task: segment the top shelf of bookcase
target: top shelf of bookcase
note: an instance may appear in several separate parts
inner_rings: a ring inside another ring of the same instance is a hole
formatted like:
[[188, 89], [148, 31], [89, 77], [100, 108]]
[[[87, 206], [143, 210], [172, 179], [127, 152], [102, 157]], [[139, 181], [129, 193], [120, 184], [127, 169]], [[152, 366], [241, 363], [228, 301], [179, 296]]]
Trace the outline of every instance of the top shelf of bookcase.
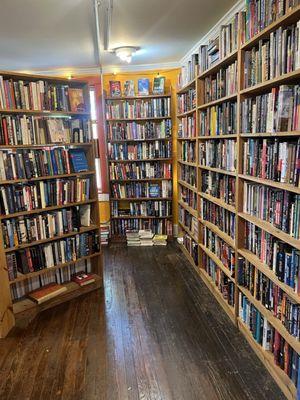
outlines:
[[193, 80], [189, 82], [181, 88], [177, 90], [177, 94], [182, 94], [195, 87], [196, 79], [193, 79]]
[[205, 71], [203, 72], [198, 75], [198, 79], [202, 79], [217, 72], [221, 68], [227, 66], [236, 60], [237, 58], [238, 51], [236, 50], [235, 50], [218, 62]]
[[45, 110], [38, 110], [18, 109], [0, 109], [0, 114], [26, 114], [31, 115], [52, 116], [57, 116], [61, 117], [66, 116], [66, 117], [77, 116], [90, 116], [90, 112], [78, 112], [80, 111], [75, 112], [65, 111]]
[[43, 80], [52, 83], [63, 84], [67, 84], [68, 86], [75, 87], [79, 87], [86, 86], [88, 82], [77, 80], [75, 80], [53, 76], [53, 77], [42, 75], [35, 74], [35, 75], [11, 71], [0, 71], [0, 76], [3, 76], [3, 78], [8, 79], [12, 79], [30, 81], [36, 81]]
[[140, 95], [132, 96], [127, 96], [111, 97], [109, 96], [105, 98], [105, 101], [118, 101], [135, 100], [139, 100], [157, 98], [170, 98], [172, 94], [168, 93], [166, 94], [154, 94], [139, 96]]

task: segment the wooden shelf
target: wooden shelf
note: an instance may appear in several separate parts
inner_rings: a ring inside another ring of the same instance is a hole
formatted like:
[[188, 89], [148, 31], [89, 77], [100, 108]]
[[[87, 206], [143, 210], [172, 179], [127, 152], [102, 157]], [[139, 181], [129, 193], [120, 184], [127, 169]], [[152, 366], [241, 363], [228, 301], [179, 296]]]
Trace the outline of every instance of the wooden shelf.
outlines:
[[124, 143], [141, 142], [145, 142], [162, 141], [172, 141], [172, 137], [166, 137], [164, 138], [159, 138], [141, 139], [133, 139], [115, 140], [107, 140], [108, 143]]
[[194, 162], [189, 162], [185, 161], [178, 159], [180, 160], [176, 160], [181, 164], [186, 165], [193, 167], [195, 167], [198, 165]]
[[226, 67], [233, 63], [237, 58], [238, 51], [236, 50], [235, 50], [222, 59], [220, 60], [205, 71], [200, 73], [198, 76], [198, 79], [203, 79], [210, 75], [212, 75], [219, 71], [221, 68]]
[[68, 178], [77, 178], [90, 175], [94, 175], [96, 171], [92, 170], [89, 170], [89, 171], [74, 173], [55, 175], [49, 175], [31, 178], [25, 179], [20, 179], [10, 180], [0, 181], [0, 185], [4, 185], [22, 183], [38, 181], [43, 180], [59, 179]]
[[300, 131], [291, 131], [287, 132], [277, 132], [269, 133], [271, 132], [257, 133], [244, 133], [240, 134], [241, 137], [250, 138], [258, 138], [263, 137], [261, 138], [268, 137], [274, 138], [277, 137], [296, 137], [300, 136]]
[[239, 178], [268, 186], [292, 192], [298, 194], [300, 194], [300, 188], [290, 184], [278, 182], [266, 179], [259, 178], [257, 177], [253, 177], [249, 175], [241, 174], [239, 174]]
[[222, 174], [236, 177], [236, 172], [228, 171], [222, 169], [211, 167], [200, 165], [197, 166], [201, 169], [202, 169], [206, 170], [211, 171]]
[[111, 179], [110, 182], [133, 182], [138, 181], [152, 182], [159, 181], [157, 182], [166, 181], [172, 181], [172, 178], [136, 178], [134, 179]]
[[171, 116], [163, 116], [161, 117], [147, 117], [141, 118], [143, 117], [135, 118], [106, 118], [106, 121], [109, 122], [127, 121], [151, 121], [158, 120], [171, 119]]
[[180, 141], [196, 141], [197, 139], [197, 137], [177, 137], [177, 140]]
[[155, 158], [151, 159], [144, 159], [126, 160], [108, 160], [109, 163], [125, 163], [142, 162], [160, 161], [172, 161], [172, 158]]
[[219, 228], [211, 222], [203, 220], [204, 219], [199, 218], [199, 222], [203, 225], [209, 229], [222, 239], [230, 246], [234, 249], [235, 249], [235, 243], [234, 239], [229, 236], [229, 235], [225, 233]]
[[198, 108], [200, 110], [204, 110], [202, 109], [208, 108], [212, 106], [220, 104], [224, 102], [232, 100], [236, 100], [237, 98], [237, 93], [227, 96], [221, 98], [204, 104], [203, 105], [199, 105]]
[[0, 114], [27, 114], [31, 115], [52, 116], [57, 116], [61, 117], [64, 116], [68, 117], [73, 116], [84, 116], [88, 117], [90, 116], [90, 112], [77, 112], [65, 111], [45, 110], [38, 110], [18, 109], [0, 109]]
[[178, 184], [182, 185], [183, 186], [196, 193], [197, 193], [197, 188], [191, 185], [184, 181], [180, 180], [178, 180]]
[[139, 197], [135, 198], [111, 198], [111, 201], [149, 201], [166, 200], [171, 201], [174, 199], [171, 197]]
[[223, 272], [231, 281], [235, 283], [235, 279], [232, 276], [230, 271], [222, 262], [214, 253], [202, 244], [199, 244], [199, 245], [203, 252], [205, 252], [208, 257], [212, 259], [212, 260]]
[[186, 92], [190, 89], [194, 88], [196, 83], [196, 78], [194, 79], [183, 86], [184, 87], [178, 88], [178, 89], [176, 93], [178, 94], [182, 94]]
[[236, 209], [235, 206], [227, 204], [226, 202], [222, 200], [208, 194], [202, 192], [198, 192], [199, 195], [205, 199], [218, 205], [223, 208], [224, 208], [233, 213], [236, 213]]
[[189, 228], [180, 221], [178, 221], [178, 223], [182, 229], [186, 231], [186, 234], [187, 232], [189, 236], [197, 243], [198, 243], [198, 239], [196, 238], [195, 237], [193, 233], [191, 232]]
[[38, 144], [31, 144], [13, 145], [9, 145], [1, 144], [0, 146], [0, 150], [13, 149], [43, 149], [49, 147], [86, 147], [93, 146], [93, 142], [79, 143], [75, 143], [60, 142], [56, 143]]
[[167, 94], [156, 94], [142, 95], [128, 96], [110, 97], [109, 96], [105, 98], [105, 101], [115, 101], [134, 100], [142, 100], [156, 98], [166, 98], [171, 97], [171, 94], [169, 93], [165, 93]]
[[194, 209], [184, 202], [179, 200], [178, 203], [178, 204], [186, 210], [191, 214], [197, 218], [198, 217], [198, 213], [197, 210]]
[[111, 216], [112, 219], [146, 219], [171, 219], [172, 217], [172, 215], [164, 216], [139, 216], [125, 215], [123, 215], [118, 216]]
[[182, 118], [186, 116], [188, 116], [196, 112], [197, 110], [197, 108], [193, 108], [193, 109], [187, 111], [183, 113], [177, 114], [177, 118]]
[[222, 135], [204, 136], [198, 136], [198, 139], [201, 140], [210, 140], [231, 139], [235, 139], [239, 136], [236, 134], [222, 134]]

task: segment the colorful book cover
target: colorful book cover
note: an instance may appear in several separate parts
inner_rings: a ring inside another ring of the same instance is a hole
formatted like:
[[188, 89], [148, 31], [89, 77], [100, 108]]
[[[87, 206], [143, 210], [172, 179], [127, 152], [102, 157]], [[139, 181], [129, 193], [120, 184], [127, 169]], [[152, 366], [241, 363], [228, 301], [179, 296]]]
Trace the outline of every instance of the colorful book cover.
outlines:
[[78, 88], [69, 88], [68, 91], [69, 96], [70, 108], [71, 112], [82, 112], [86, 111], [85, 108], [83, 92], [83, 90]]
[[153, 198], [161, 196], [160, 195], [160, 185], [158, 184], [150, 184], [149, 187], [149, 197]]
[[113, 97], [120, 97], [121, 95], [121, 85], [120, 81], [111, 81], [109, 82], [110, 86], [110, 96]]
[[83, 149], [70, 149], [69, 152], [70, 157], [74, 173], [75, 172], [83, 172], [88, 170], [88, 164], [87, 160], [86, 155]]
[[158, 76], [154, 78], [153, 89], [153, 94], [159, 95], [163, 95], [164, 94], [165, 84], [165, 77], [161, 76]]
[[135, 90], [134, 81], [132, 80], [128, 80], [124, 82], [124, 96], [128, 97], [135, 96]]
[[146, 96], [149, 95], [149, 91], [150, 85], [149, 79], [145, 78], [142, 78], [138, 80], [138, 94], [142, 96]]

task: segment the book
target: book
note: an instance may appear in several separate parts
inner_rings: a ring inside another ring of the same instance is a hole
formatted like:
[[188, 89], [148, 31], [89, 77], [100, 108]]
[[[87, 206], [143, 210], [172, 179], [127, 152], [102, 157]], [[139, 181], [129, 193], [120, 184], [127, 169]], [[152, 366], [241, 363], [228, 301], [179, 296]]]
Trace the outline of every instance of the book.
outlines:
[[142, 96], [146, 96], [149, 95], [150, 85], [149, 79], [147, 78], [142, 78], [138, 80], [138, 95]]
[[110, 91], [110, 96], [113, 97], [121, 97], [121, 82], [119, 81], [109, 81]]
[[70, 149], [69, 152], [72, 168], [73, 171], [76, 172], [81, 172], [88, 171], [88, 169], [89, 169], [85, 151], [82, 149]]
[[160, 189], [160, 185], [158, 184], [150, 184], [149, 187], [149, 197], [155, 198], [156, 197], [160, 197], [160, 193], [161, 193]]
[[134, 81], [132, 80], [126, 80], [124, 83], [124, 96], [127, 97], [135, 96], [135, 88]]
[[87, 204], [88, 205], [84, 205], [80, 206], [79, 210], [80, 218], [80, 222], [81, 226], [85, 226], [86, 227], [90, 226], [91, 222], [91, 205]]
[[83, 271], [81, 271], [76, 274], [77, 275], [72, 276], [72, 281], [76, 283], [81, 287], [86, 286], [90, 284], [95, 282], [95, 276], [92, 274], [87, 273]]
[[211, 167], [221, 169], [232, 172], [235, 172], [236, 168], [236, 163], [237, 145], [235, 140], [225, 139], [218, 140], [206, 140], [205, 143], [200, 142], [199, 147], [199, 164], [203, 166]]
[[155, 139], [170, 138], [172, 133], [172, 123], [171, 119], [165, 119], [161, 121], [147, 121], [141, 124], [134, 121], [132, 122], [127, 121], [125, 122], [114, 122], [109, 124], [107, 131], [107, 137], [109, 141], [120, 140], [136, 140]]
[[188, 112], [192, 110], [196, 107], [196, 90], [194, 89], [189, 89], [187, 92], [177, 95], [177, 112], [178, 114], [182, 114]]
[[123, 100], [122, 103], [112, 100], [106, 101], [106, 119], [125, 119], [148, 118], [169, 117], [171, 110], [171, 104], [170, 97], [165, 98], [137, 99], [136, 98], [133, 104], [131, 100]]
[[150, 229], [155, 234], [166, 234], [171, 236], [173, 231], [173, 225], [171, 220], [165, 219], [157, 219], [153, 218], [148, 220], [146, 219], [131, 219], [127, 220], [121, 218], [117, 220], [112, 220], [111, 227], [111, 231], [112, 235], [126, 235], [126, 231], [131, 230]]
[[172, 143], [169, 141], [155, 141], [151, 142], [143, 142], [136, 144], [126, 143], [122, 144], [118, 143], [108, 143], [107, 147], [108, 149], [108, 158], [115, 161], [122, 160], [143, 160], [161, 158], [170, 158], [172, 153]]
[[86, 111], [84, 98], [83, 91], [82, 89], [76, 88], [69, 88], [68, 91], [69, 95], [70, 109], [72, 112], [84, 112]]
[[161, 76], [158, 76], [154, 78], [153, 87], [153, 94], [158, 95], [162, 95], [164, 94], [165, 84], [165, 77]]
[[214, 136], [223, 135], [236, 134], [237, 130], [237, 102], [224, 102], [220, 105], [213, 106], [199, 112], [199, 118], [200, 136]]
[[28, 297], [32, 300], [39, 304], [41, 304], [67, 291], [67, 287], [53, 283], [50, 284], [45, 286], [32, 292], [28, 293]]
[[216, 226], [233, 239], [234, 239], [235, 235], [236, 223], [236, 218], [235, 214], [222, 207], [203, 198], [200, 198], [200, 217], [204, 220], [210, 222]]

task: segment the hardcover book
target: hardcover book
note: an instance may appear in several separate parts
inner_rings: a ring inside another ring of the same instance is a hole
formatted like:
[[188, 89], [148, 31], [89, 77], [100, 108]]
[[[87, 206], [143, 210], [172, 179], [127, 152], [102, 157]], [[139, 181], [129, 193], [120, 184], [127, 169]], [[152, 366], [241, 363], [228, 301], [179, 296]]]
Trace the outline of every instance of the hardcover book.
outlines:
[[138, 80], [138, 94], [142, 96], [146, 96], [149, 95], [149, 91], [150, 85], [149, 79], [145, 78], [142, 78]]
[[134, 81], [132, 80], [126, 80], [124, 84], [124, 96], [129, 97], [134, 96], [135, 94], [135, 90]]
[[83, 90], [78, 88], [69, 88], [68, 90], [69, 96], [70, 108], [71, 112], [82, 112], [86, 111], [84, 101]]
[[76, 283], [80, 286], [85, 286], [95, 282], [95, 277], [91, 274], [86, 273], [82, 271], [81, 271], [72, 277], [72, 281]]
[[159, 197], [160, 195], [160, 185], [158, 184], [149, 184], [149, 197], [154, 198]]
[[161, 76], [158, 76], [154, 78], [153, 90], [153, 94], [159, 95], [163, 95], [164, 94], [165, 84], [165, 77]]
[[71, 162], [72, 166], [73, 172], [81, 172], [88, 171], [88, 164], [87, 160], [86, 155], [83, 149], [70, 149], [69, 152]]
[[68, 290], [67, 289], [66, 287], [55, 283], [51, 283], [47, 285], [28, 294], [28, 297], [37, 303], [40, 304], [55, 297], [64, 292]]
[[121, 82], [119, 81], [111, 81], [109, 82], [110, 86], [110, 96], [113, 97], [120, 97], [121, 95]]

